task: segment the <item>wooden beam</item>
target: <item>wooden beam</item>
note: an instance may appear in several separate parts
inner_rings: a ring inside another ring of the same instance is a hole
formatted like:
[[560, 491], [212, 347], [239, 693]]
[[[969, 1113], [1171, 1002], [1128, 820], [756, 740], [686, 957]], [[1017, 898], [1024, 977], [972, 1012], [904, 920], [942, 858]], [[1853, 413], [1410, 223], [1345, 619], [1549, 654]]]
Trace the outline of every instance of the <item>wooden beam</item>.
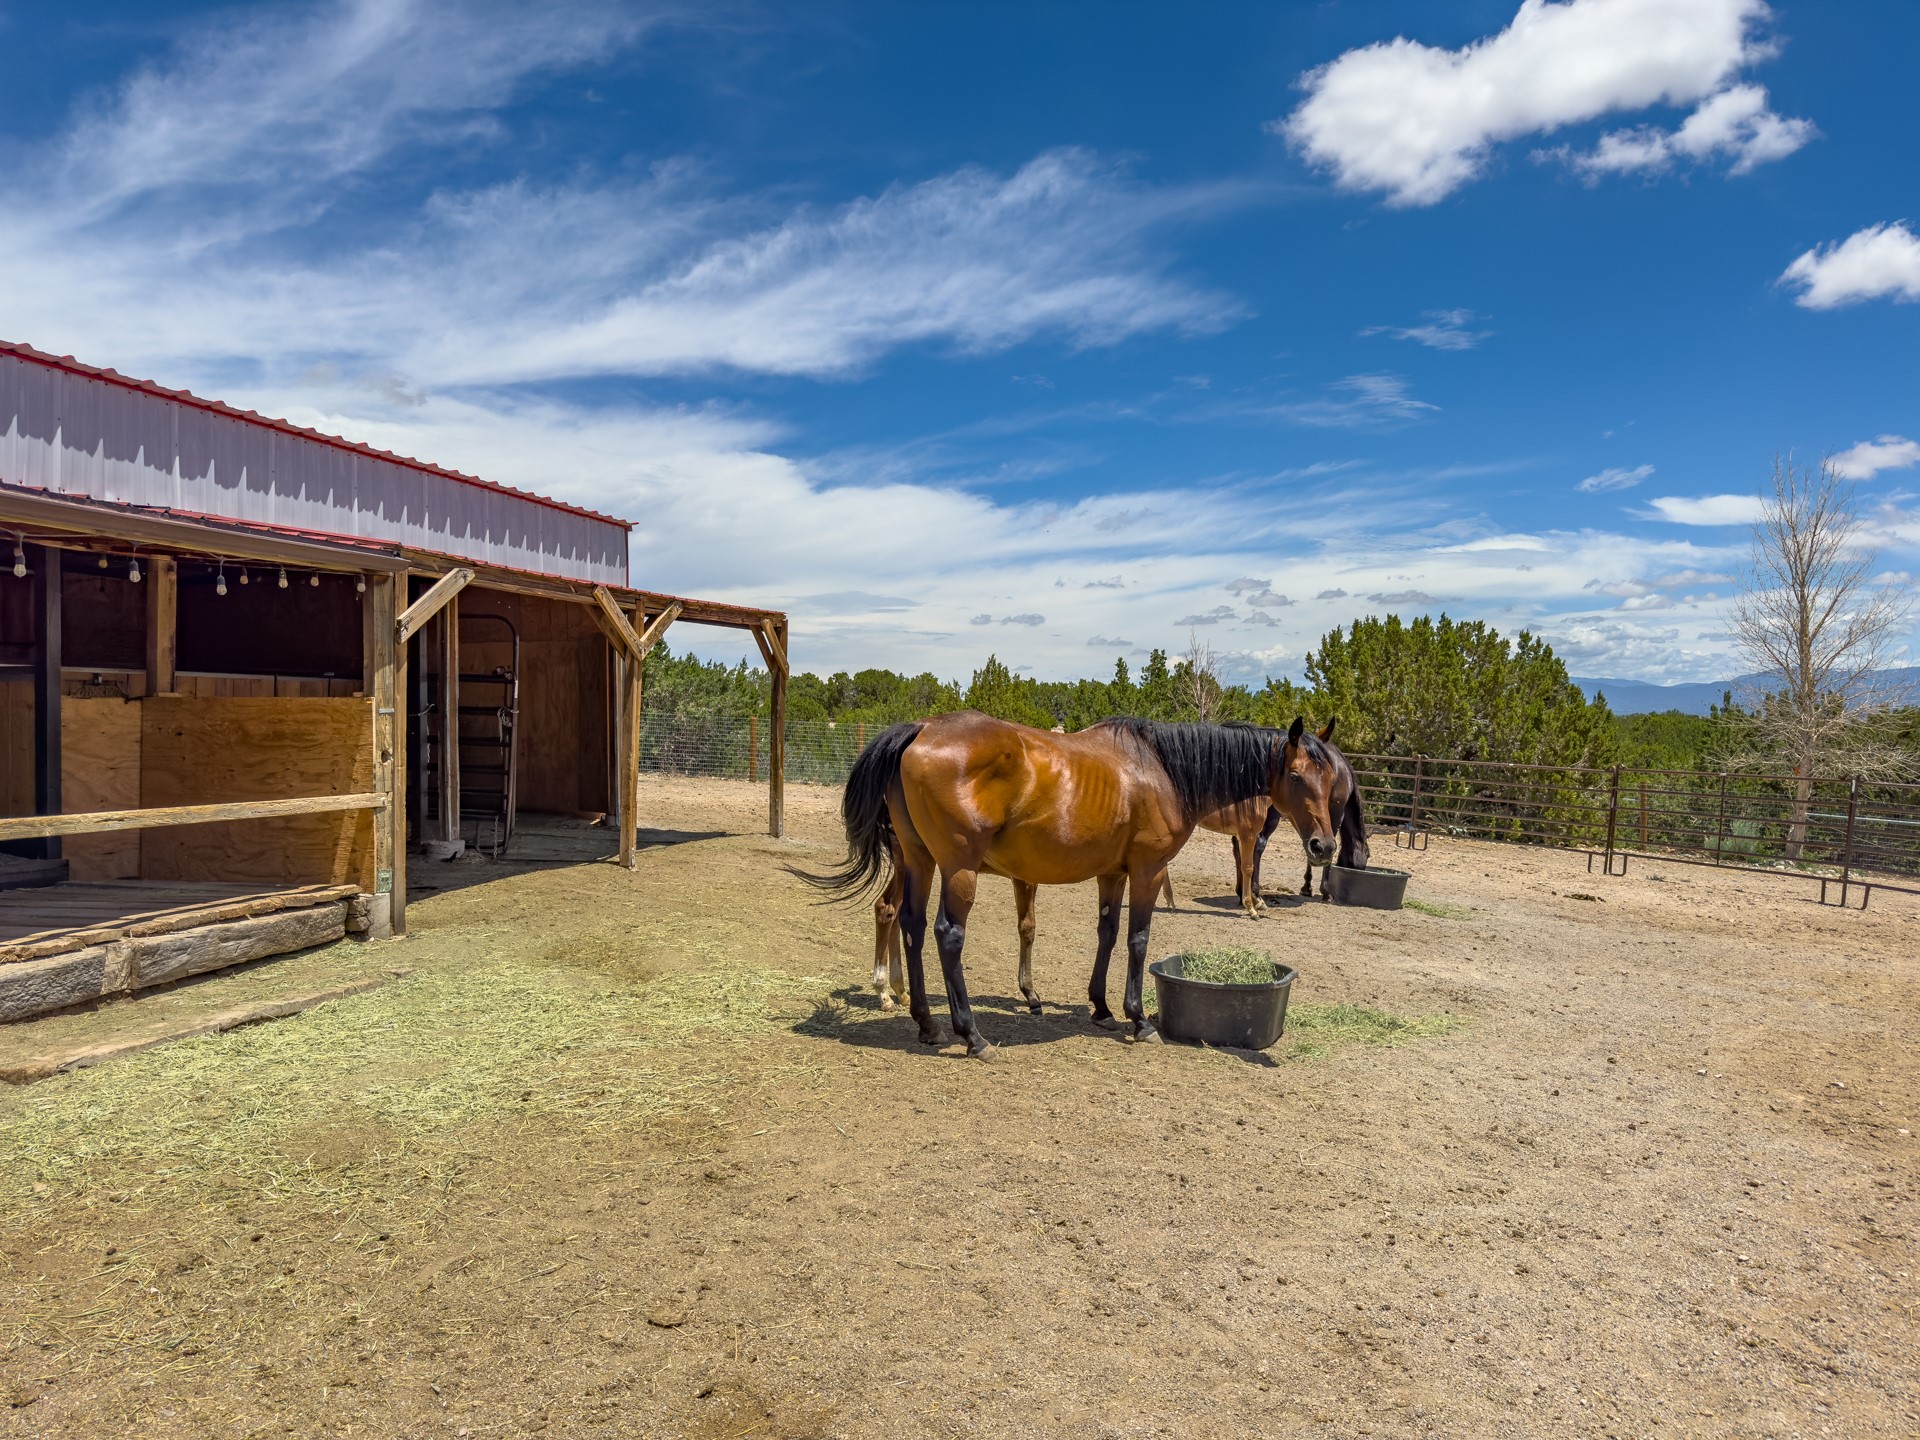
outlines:
[[[62, 558], [60, 550], [38, 545], [33, 549], [35, 646], [34, 651], [34, 781], [35, 809], [43, 815], [56, 814], [62, 807], [61, 787], [62, 773]], [[38, 848], [41, 859], [60, 859], [61, 848], [56, 838], [48, 836]]]
[[620, 648], [636, 661], [644, 660], [645, 650], [628, 619], [605, 586], [595, 585], [592, 591], [596, 612], [604, 621], [603, 631], [610, 626]]
[[393, 923], [396, 910], [403, 911], [404, 895], [394, 897], [395, 862], [397, 818], [404, 814], [404, 794], [396, 801], [394, 788], [400, 731], [394, 666], [397, 592], [404, 581], [392, 574], [374, 574], [363, 599], [363, 643], [366, 669], [365, 686], [373, 705], [372, 730], [373, 788], [386, 802], [374, 825], [374, 913], [371, 934], [378, 939], [396, 933]]
[[784, 617], [777, 622], [766, 622], [767, 642], [778, 662], [770, 672], [769, 779], [769, 834], [775, 838], [784, 838], [784, 755], [788, 678], [786, 621]]
[[438, 680], [434, 702], [440, 713], [439, 742], [435, 775], [438, 802], [439, 838], [449, 843], [461, 838], [460, 801], [460, 751], [458, 603], [451, 603], [441, 611], [435, 631]]
[[[408, 830], [408, 717], [406, 701], [409, 682], [410, 645], [398, 641], [398, 617], [396, 613], [393, 634], [394, 749], [393, 753], [392, 802], [384, 813], [392, 831], [390, 920], [391, 934], [396, 937], [404, 936], [409, 835]], [[397, 610], [410, 593], [409, 577], [403, 574], [395, 577], [395, 604]]]
[[445, 574], [398, 616], [396, 622], [396, 640], [403, 645], [477, 577], [472, 569], [458, 568]]
[[156, 515], [108, 503], [45, 496], [0, 484], [0, 523], [8, 528], [65, 531], [77, 538], [99, 536], [181, 552], [276, 564], [298, 565], [342, 572], [404, 570], [407, 562], [386, 550], [305, 541], [270, 535], [211, 518], [190, 520]]
[[623, 690], [621, 720], [619, 821], [620, 825], [620, 864], [632, 870], [637, 864], [637, 829], [643, 692], [644, 658], [630, 655], [623, 658]]
[[157, 555], [150, 558], [145, 570], [146, 591], [146, 694], [150, 696], [176, 693], [178, 585], [177, 561], [171, 556]]
[[[639, 635], [639, 640], [642, 656], [650, 652], [659, 641], [673, 621], [681, 615], [684, 606], [676, 600], [652, 620]], [[644, 610], [636, 610], [636, 618], [644, 615]]]
[[169, 826], [385, 808], [386, 796], [373, 792], [353, 794], [142, 809], [0, 818], [0, 841], [69, 835], [113, 833]]
[[758, 631], [765, 636], [766, 644], [763, 650], [783, 673], [788, 669], [788, 663], [784, 635], [785, 618], [777, 620], [769, 618], [762, 621]]

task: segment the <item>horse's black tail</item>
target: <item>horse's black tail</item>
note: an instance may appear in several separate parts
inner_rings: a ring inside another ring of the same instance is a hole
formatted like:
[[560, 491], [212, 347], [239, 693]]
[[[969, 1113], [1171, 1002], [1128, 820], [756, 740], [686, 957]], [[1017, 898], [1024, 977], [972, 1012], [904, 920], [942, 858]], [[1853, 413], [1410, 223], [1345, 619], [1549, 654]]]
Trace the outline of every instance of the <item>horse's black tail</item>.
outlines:
[[887, 797], [899, 774], [902, 754], [922, 730], [924, 722], [903, 722], [890, 726], [873, 739], [856, 759], [844, 789], [841, 808], [848, 846], [847, 859], [841, 866], [819, 875], [788, 866], [789, 872], [825, 893], [832, 902], [858, 899], [880, 880], [891, 848], [892, 826]]

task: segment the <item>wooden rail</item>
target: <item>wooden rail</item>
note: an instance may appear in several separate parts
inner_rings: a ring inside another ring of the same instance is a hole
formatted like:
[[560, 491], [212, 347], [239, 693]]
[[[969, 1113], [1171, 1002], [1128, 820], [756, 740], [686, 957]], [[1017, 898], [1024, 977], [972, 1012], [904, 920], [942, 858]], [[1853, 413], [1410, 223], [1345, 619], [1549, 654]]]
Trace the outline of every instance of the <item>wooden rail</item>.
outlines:
[[353, 794], [71, 814], [0, 818], [0, 841], [116, 832], [179, 825], [349, 811], [386, 809], [387, 796], [377, 793]]

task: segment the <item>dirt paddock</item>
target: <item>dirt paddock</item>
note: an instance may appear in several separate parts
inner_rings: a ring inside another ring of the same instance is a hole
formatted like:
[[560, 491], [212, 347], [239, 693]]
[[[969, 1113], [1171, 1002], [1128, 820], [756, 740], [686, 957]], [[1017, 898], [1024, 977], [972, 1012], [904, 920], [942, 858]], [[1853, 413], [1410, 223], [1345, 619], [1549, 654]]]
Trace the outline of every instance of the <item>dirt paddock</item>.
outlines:
[[[969, 933], [968, 975], [999, 1061], [989, 1066], [920, 1049], [904, 1012], [878, 1013], [866, 988], [871, 917], [820, 908], [777, 865], [836, 854], [837, 791], [789, 791], [790, 840], [766, 839], [762, 792], [726, 782], [647, 781], [653, 844], [632, 875], [604, 863], [509, 874], [421, 899], [408, 940], [330, 952], [311, 963], [413, 972], [372, 994], [0, 1094], [0, 1436], [1645, 1436], [1910, 1436], [1920, 1431], [1914, 1229], [1920, 901], [1879, 895], [1865, 915], [1815, 905], [1813, 886], [1639, 863], [1624, 880], [1587, 874], [1582, 857], [1442, 840], [1404, 862], [1428, 914], [1282, 904], [1258, 923], [1233, 914], [1225, 841], [1204, 835], [1174, 867], [1182, 908], [1155, 920], [1156, 954], [1202, 940], [1260, 943], [1301, 969], [1294, 1001], [1458, 1020], [1451, 1033], [1392, 1046], [1289, 1040], [1265, 1057], [1126, 1044], [1085, 1024], [1092, 888], [1042, 893], [1036, 969], [1048, 1013], [1018, 1007], [1010, 889], [987, 881]], [[269, 968], [207, 982], [213, 999], [268, 983]], [[1269, 886], [1298, 883], [1292, 854], [1276, 846]]]

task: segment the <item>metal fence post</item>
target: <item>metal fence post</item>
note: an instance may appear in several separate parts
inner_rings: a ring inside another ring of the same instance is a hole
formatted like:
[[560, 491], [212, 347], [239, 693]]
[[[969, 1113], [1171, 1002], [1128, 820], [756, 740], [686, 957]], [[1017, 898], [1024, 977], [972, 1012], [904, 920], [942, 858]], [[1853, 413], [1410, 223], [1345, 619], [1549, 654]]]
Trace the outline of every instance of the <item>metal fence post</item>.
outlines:
[[1715, 845], [1715, 865], [1720, 866], [1723, 862], [1723, 856], [1726, 820], [1726, 798], [1728, 777], [1725, 771], [1718, 773], [1719, 783]]
[[748, 716], [747, 779], [751, 782], [758, 780], [757, 765], [758, 730], [757, 716]]
[[1408, 825], [1410, 832], [1419, 826], [1419, 807], [1423, 770], [1424, 756], [1416, 755]]
[[1617, 763], [1611, 770], [1609, 801], [1605, 845], [1605, 867], [1607, 874], [1612, 875], [1611, 864], [1614, 853], [1620, 793], [1620, 780], [1622, 767]]
[[1852, 862], [1859, 787], [1859, 778], [1856, 774], [1850, 778], [1848, 807], [1843, 847], [1843, 860], [1840, 893], [1840, 903], [1843, 908], [1847, 907]]

